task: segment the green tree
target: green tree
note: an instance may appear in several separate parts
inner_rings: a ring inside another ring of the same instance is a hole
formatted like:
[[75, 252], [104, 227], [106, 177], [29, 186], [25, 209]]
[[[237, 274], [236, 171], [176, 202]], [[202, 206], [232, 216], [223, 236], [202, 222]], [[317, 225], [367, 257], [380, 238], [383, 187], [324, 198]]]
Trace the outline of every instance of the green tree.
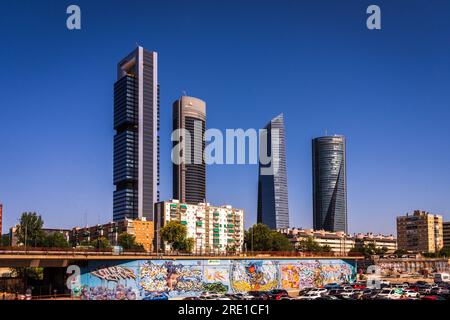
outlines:
[[289, 251], [294, 250], [288, 238], [284, 235], [276, 231], [272, 230], [267, 226], [263, 224], [259, 223], [249, 228], [244, 234], [244, 243], [246, 244], [246, 248], [251, 251]]
[[93, 247], [99, 249], [107, 249], [111, 247], [110, 243], [108, 239], [104, 237], [99, 237], [99, 238], [92, 240], [90, 244]]
[[49, 248], [68, 248], [69, 246], [68, 242], [66, 238], [63, 233], [59, 232], [54, 232], [45, 236], [43, 240], [43, 246]]
[[294, 249], [288, 238], [284, 235], [278, 232], [272, 230], [271, 235], [271, 251], [293, 251]]
[[272, 230], [270, 230], [268, 226], [264, 225], [265, 224], [258, 223], [249, 228], [244, 234], [244, 242], [248, 250], [253, 251], [272, 251]]
[[16, 232], [17, 237], [19, 242], [25, 245], [37, 247], [42, 245], [42, 242], [44, 238], [44, 233], [42, 230], [44, 223], [40, 215], [37, 215], [36, 212], [24, 212], [21, 216]]
[[450, 248], [442, 248], [439, 253], [441, 257], [448, 257], [446, 258], [450, 257]]
[[10, 246], [10, 239], [8, 234], [5, 234], [1, 236], [0, 241], [0, 246]]
[[408, 251], [404, 249], [398, 249], [393, 253], [399, 257], [408, 253]]
[[297, 244], [297, 249], [302, 252], [317, 252], [321, 251], [321, 247], [317, 241], [316, 241], [311, 237], [307, 237], [306, 239], [299, 241], [298, 246]]
[[134, 235], [124, 232], [119, 235], [118, 240], [118, 245], [122, 247], [123, 249], [127, 250], [144, 251], [144, 248], [142, 244], [136, 242], [136, 238]]
[[185, 225], [181, 224], [181, 222], [173, 220], [167, 223], [161, 230], [161, 238], [163, 242], [166, 242], [171, 245], [172, 249], [176, 251], [188, 252], [192, 252], [194, 244], [194, 240], [191, 238], [187, 238], [187, 229]]
[[385, 247], [380, 248], [375, 245], [375, 243], [371, 242], [370, 244], [355, 247], [351, 249], [351, 252], [354, 252], [359, 253], [365, 257], [368, 258], [373, 255], [382, 255], [384, 254], [389, 250]]

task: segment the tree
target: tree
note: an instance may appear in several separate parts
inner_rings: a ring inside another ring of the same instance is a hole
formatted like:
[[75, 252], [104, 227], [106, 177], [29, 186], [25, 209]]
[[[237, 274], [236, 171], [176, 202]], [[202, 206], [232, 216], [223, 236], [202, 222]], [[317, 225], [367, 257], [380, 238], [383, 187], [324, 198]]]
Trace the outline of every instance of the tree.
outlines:
[[119, 235], [118, 240], [118, 245], [122, 247], [123, 249], [128, 250], [143, 251], [144, 249], [143, 245], [136, 242], [136, 238], [134, 235], [124, 232]]
[[385, 247], [380, 248], [375, 245], [375, 243], [371, 242], [370, 244], [355, 247], [351, 249], [351, 252], [356, 252], [361, 254], [365, 256], [364, 257], [368, 258], [373, 255], [382, 255], [384, 254], [389, 250]]
[[178, 221], [169, 221], [161, 230], [161, 237], [162, 241], [166, 242], [170, 245], [173, 250], [185, 252], [191, 252], [193, 248], [194, 244], [194, 240], [191, 238], [187, 238], [187, 230], [186, 226], [182, 224]]
[[269, 229], [269, 227], [263, 224], [259, 223], [254, 225], [245, 232], [244, 237], [244, 241], [248, 250], [255, 251], [289, 251], [293, 250], [293, 248], [287, 237], [280, 233], [276, 231]]
[[90, 244], [93, 248], [94, 247], [98, 249], [107, 249], [111, 247], [110, 243], [108, 239], [104, 237], [99, 237], [99, 238], [92, 240]]
[[33, 247], [41, 246], [44, 237], [44, 233], [42, 229], [44, 223], [40, 215], [37, 215], [36, 212], [24, 212], [21, 217], [16, 232], [17, 237], [19, 242], [25, 245], [30, 246], [35, 246]]
[[246, 244], [246, 248], [251, 251], [271, 251], [272, 247], [272, 243], [271, 230], [265, 224], [258, 223], [249, 228], [244, 234], [244, 243]]
[[0, 241], [0, 246], [6, 246], [4, 247], [10, 246], [10, 239], [8, 234], [5, 234], [1, 236]]
[[284, 235], [278, 232], [274, 231], [272, 231], [271, 236], [271, 240], [272, 246], [271, 251], [292, 251], [293, 247], [288, 238]]
[[63, 233], [59, 232], [54, 232], [45, 236], [43, 240], [43, 246], [49, 248], [68, 248], [69, 246], [68, 242], [65, 237]]

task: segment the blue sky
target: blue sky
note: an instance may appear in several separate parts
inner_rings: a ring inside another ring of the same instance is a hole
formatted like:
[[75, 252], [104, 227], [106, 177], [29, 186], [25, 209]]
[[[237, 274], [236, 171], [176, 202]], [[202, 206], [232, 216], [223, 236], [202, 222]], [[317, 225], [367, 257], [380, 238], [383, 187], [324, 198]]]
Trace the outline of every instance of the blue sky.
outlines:
[[[0, 76], [0, 202], [4, 203], [4, 231], [16, 222], [22, 211], [37, 211], [42, 215], [48, 227], [69, 227], [107, 222], [112, 219], [112, 196], [113, 88], [117, 62], [138, 44], [159, 53], [159, 76], [161, 88], [161, 195], [163, 199], [171, 198], [172, 182], [170, 155], [171, 103], [185, 91], [207, 102], [207, 128], [260, 128], [282, 111], [285, 115], [290, 218], [292, 226], [312, 227], [311, 160], [311, 139], [326, 132], [347, 136], [349, 231], [395, 233], [395, 217], [415, 209], [427, 210], [450, 219], [450, 89], [450, 19], [450, 3], [443, 1], [236, 1], [132, 1], [8, 1], [0, 3], [0, 59], [2, 63]], [[247, 227], [256, 221], [257, 165], [209, 166], [207, 170], [207, 200], [214, 204], [228, 203], [246, 210]], [[82, 9], [82, 31], [66, 30], [66, 7], [77, 3]], [[370, 31], [366, 28], [366, 7], [377, 3], [382, 9], [382, 30]]]

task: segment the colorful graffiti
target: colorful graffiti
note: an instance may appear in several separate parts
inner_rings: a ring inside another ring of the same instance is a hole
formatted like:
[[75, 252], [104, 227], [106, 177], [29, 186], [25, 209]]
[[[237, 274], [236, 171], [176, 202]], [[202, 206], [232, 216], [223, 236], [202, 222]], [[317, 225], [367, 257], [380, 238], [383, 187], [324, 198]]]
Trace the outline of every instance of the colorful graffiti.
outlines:
[[305, 287], [318, 286], [333, 282], [340, 283], [348, 281], [353, 281], [356, 275], [356, 267], [354, 263], [341, 260], [295, 260], [291, 259], [281, 260], [250, 260], [139, 260], [119, 263], [110, 260], [109, 264], [90, 262], [87, 267], [82, 268], [81, 282], [82, 286], [76, 290], [81, 298], [87, 300], [147, 300], [199, 295], [203, 292], [220, 293], [238, 293], [257, 290], [262, 291], [280, 288], [289, 289], [300, 289]]
[[182, 263], [169, 261], [160, 264], [150, 261], [146, 261], [140, 267], [140, 285], [146, 295], [153, 292], [163, 292], [171, 296], [194, 294], [202, 290], [203, 285], [202, 278], [202, 271], [199, 266], [193, 265], [187, 265]]
[[249, 260], [247, 261], [233, 261], [231, 267], [231, 285], [234, 292], [261, 291], [266, 291], [278, 288], [279, 271], [278, 266], [278, 261], [264, 260]]

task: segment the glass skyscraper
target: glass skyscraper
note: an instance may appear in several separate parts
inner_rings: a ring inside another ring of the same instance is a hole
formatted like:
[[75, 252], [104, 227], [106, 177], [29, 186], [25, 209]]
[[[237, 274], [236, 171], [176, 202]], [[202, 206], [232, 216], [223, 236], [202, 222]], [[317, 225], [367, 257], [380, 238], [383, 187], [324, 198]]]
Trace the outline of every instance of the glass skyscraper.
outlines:
[[[262, 164], [260, 158], [259, 167], [258, 192], [257, 222], [265, 224], [272, 229], [289, 228], [288, 190], [287, 184], [286, 163], [285, 134], [284, 116], [281, 114], [269, 121], [265, 128], [267, 131], [267, 150], [269, 156], [269, 150], [273, 160], [270, 164]], [[273, 174], [264, 174], [262, 170], [271, 167], [276, 167], [276, 170], [271, 170]], [[277, 155], [277, 157], [272, 156]]]
[[117, 80], [114, 86], [114, 128], [116, 132], [114, 139], [114, 167], [113, 178], [115, 189], [113, 196], [113, 221], [119, 221], [125, 218], [135, 219], [144, 217], [148, 220], [153, 220], [154, 203], [158, 202], [159, 198], [158, 188], [159, 182], [159, 91], [157, 72], [157, 53], [148, 51], [141, 47], [137, 48], [118, 63], [117, 74]]
[[[203, 155], [205, 148], [205, 142], [203, 138], [205, 133], [206, 117], [206, 103], [198, 98], [183, 96], [173, 103], [173, 130], [184, 129], [190, 134], [190, 146], [186, 144], [186, 139], [181, 138], [178, 134], [173, 145], [182, 144], [183, 146], [185, 161], [180, 164], [173, 163], [173, 199], [176, 199], [183, 203], [197, 204], [206, 201], [206, 167]], [[174, 157], [178, 159], [178, 163], [180, 162], [180, 155], [174, 154]], [[185, 152], [188, 146], [190, 152]]]
[[344, 136], [325, 136], [312, 139], [313, 182], [313, 225], [315, 230], [324, 230], [332, 232], [343, 231], [347, 233], [347, 195], [346, 172], [346, 142]]

